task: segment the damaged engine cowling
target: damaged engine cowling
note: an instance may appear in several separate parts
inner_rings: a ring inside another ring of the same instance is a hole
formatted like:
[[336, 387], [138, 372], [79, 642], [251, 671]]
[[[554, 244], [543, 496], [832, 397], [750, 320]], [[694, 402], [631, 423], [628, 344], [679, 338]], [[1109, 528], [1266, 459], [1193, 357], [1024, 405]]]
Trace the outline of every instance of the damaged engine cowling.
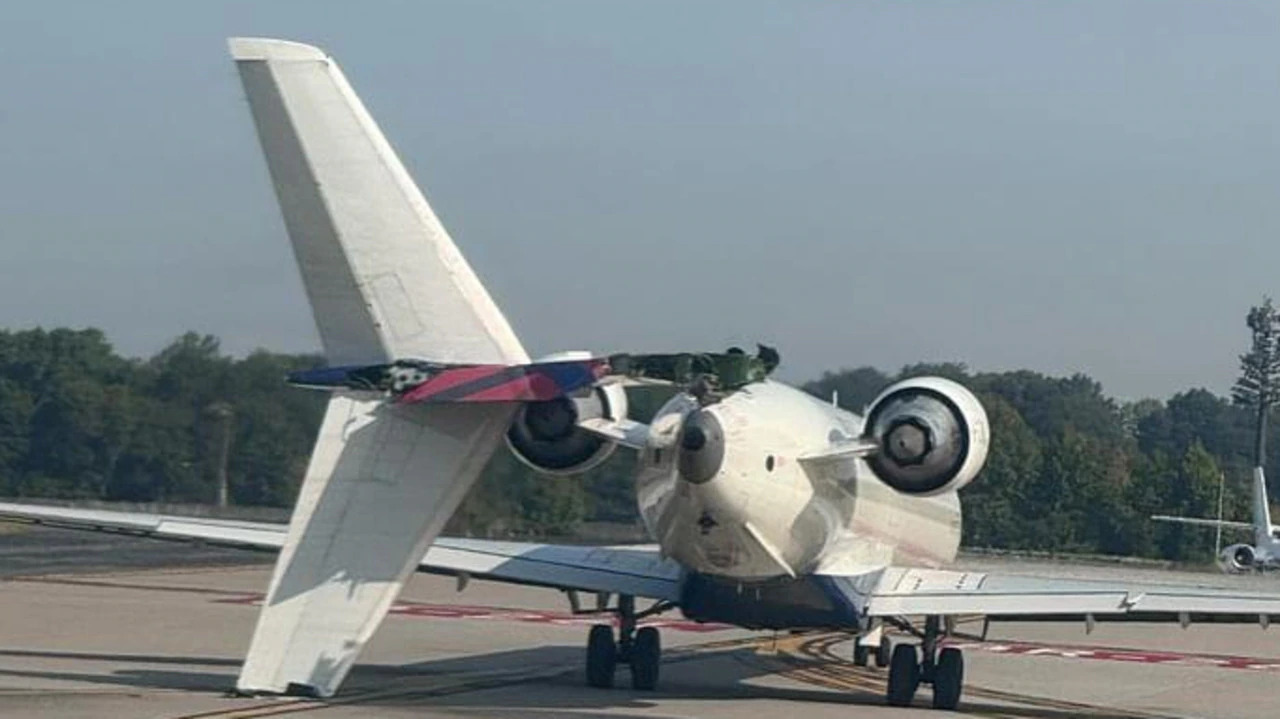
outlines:
[[507, 446], [522, 463], [543, 474], [559, 475], [576, 474], [596, 467], [608, 458], [616, 448], [616, 444], [577, 427], [579, 421], [592, 418], [623, 419], [627, 413], [626, 391], [618, 384], [592, 388], [590, 394], [582, 397], [562, 397], [554, 400], [525, 403], [516, 413], [506, 435]]
[[897, 491], [908, 494], [927, 496], [958, 490], [972, 481], [984, 463], [988, 450], [990, 434], [985, 410], [974, 395], [960, 384], [938, 377], [919, 377], [895, 383], [872, 402], [864, 423], [863, 436], [876, 442], [880, 448], [866, 460], [878, 478]]
[[1257, 562], [1257, 554], [1253, 546], [1246, 544], [1237, 544], [1229, 546], [1222, 550], [1219, 560], [1224, 569], [1233, 573], [1247, 572], [1255, 569]]

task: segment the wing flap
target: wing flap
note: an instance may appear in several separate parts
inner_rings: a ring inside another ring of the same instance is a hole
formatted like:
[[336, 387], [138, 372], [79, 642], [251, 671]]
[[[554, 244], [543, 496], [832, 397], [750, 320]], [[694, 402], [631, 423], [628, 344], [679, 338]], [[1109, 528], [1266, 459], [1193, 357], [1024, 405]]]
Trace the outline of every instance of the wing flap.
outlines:
[[589, 547], [500, 542], [451, 538], [439, 540], [428, 552], [422, 566], [428, 571], [469, 574], [477, 577], [557, 588], [623, 594], [675, 602], [679, 599], [681, 572], [679, 565], [661, 557], [656, 546]]
[[868, 616], [973, 615], [1025, 618], [1057, 618], [1068, 616], [1166, 615], [1171, 618], [1184, 614], [1195, 614], [1206, 618], [1257, 617], [1263, 615], [1280, 615], [1280, 595], [1237, 591], [1227, 589], [1152, 583], [1055, 579], [1026, 576], [911, 568], [889, 567], [857, 578], [850, 586]]

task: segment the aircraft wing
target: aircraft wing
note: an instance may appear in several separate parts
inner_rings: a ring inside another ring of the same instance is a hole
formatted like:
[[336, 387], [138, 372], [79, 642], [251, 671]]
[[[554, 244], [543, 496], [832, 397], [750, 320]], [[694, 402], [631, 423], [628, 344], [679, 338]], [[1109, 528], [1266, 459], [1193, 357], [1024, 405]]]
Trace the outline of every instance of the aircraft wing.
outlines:
[[981, 615], [997, 619], [1042, 620], [1076, 618], [1116, 618], [1147, 621], [1267, 621], [1270, 616], [1280, 617], [1280, 594], [1266, 594], [1188, 585], [1063, 579], [1011, 574], [897, 567], [890, 567], [832, 579], [867, 616], [881, 617]]
[[1151, 519], [1157, 521], [1186, 524], [1190, 525], [1212, 527], [1220, 527], [1226, 529], [1235, 529], [1251, 531], [1255, 528], [1252, 524], [1245, 522], [1230, 521], [1202, 518], [1193, 518], [1177, 516], [1163, 515], [1152, 515]]
[[[440, 537], [428, 548], [418, 565], [418, 571], [568, 590], [615, 593], [668, 601], [678, 601], [681, 570], [675, 562], [661, 558], [654, 545], [586, 546], [561, 545]], [[9, 503], [0, 503], [0, 521], [25, 522], [76, 530], [97, 531], [147, 538], [277, 552], [284, 544], [288, 526], [273, 523]]]

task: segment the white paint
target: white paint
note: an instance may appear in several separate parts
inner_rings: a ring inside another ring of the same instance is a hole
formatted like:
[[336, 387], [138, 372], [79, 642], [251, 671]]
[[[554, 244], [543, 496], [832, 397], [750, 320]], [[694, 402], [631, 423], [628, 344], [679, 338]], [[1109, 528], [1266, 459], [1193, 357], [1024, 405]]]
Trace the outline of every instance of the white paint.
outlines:
[[[861, 418], [820, 401], [785, 384], [769, 381], [748, 386], [708, 408], [725, 432], [725, 456], [719, 473], [707, 483], [693, 485], [677, 477], [674, 429], [680, 417], [696, 409], [691, 397], [675, 396], [654, 418], [651, 445], [641, 455], [637, 484], [641, 516], [666, 555], [699, 572], [748, 580], [896, 563], [939, 565], [953, 560], [959, 543], [960, 507], [954, 492], [927, 498], [897, 493], [878, 480], [862, 460], [853, 457], [842, 463], [823, 463], [819, 471], [796, 460], [837, 436], [857, 436], [863, 427]], [[708, 531], [698, 521], [706, 514], [717, 524]], [[767, 470], [767, 457], [774, 456], [774, 470]]]
[[[329, 364], [368, 364], [415, 358], [458, 363], [527, 363], [524, 349], [333, 60], [314, 47], [266, 39], [232, 39], [230, 43]], [[504, 405], [393, 407], [377, 396], [335, 394], [329, 405], [238, 683], [241, 692], [282, 692], [294, 687], [324, 696], [333, 694], [389, 608], [408, 574], [413, 571], [500, 441], [515, 407]]]

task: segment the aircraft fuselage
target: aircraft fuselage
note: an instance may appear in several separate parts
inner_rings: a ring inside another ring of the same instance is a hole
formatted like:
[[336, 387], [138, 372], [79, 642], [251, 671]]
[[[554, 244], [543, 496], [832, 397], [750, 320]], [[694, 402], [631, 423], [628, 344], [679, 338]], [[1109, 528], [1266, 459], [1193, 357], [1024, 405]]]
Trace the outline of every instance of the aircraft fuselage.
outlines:
[[816, 447], [862, 433], [863, 419], [782, 383], [767, 381], [747, 386], [701, 409], [689, 395], [678, 395], [661, 408], [652, 422], [649, 444], [641, 454], [637, 488], [641, 517], [664, 553], [693, 573], [740, 582], [762, 582], [885, 564], [936, 566], [953, 561], [960, 540], [961, 508], [955, 491], [925, 498], [899, 493], [881, 482], [862, 460], [853, 458], [819, 468], [807, 466], [796, 458]]

